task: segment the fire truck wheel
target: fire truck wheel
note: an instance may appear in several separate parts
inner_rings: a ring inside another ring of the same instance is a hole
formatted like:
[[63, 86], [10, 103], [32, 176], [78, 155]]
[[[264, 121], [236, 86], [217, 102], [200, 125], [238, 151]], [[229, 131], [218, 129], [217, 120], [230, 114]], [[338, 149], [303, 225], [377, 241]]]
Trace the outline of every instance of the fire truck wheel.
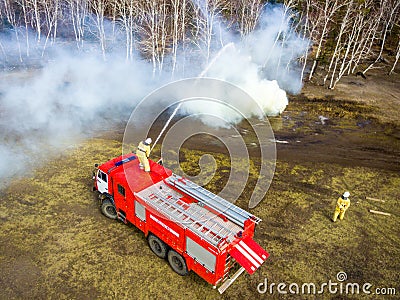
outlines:
[[184, 258], [174, 250], [170, 250], [168, 253], [168, 261], [172, 269], [178, 274], [182, 276], [184, 276], [188, 274], [188, 271], [186, 263]]
[[111, 201], [109, 199], [105, 199], [102, 203], [101, 210], [103, 214], [107, 217], [111, 219], [116, 219], [117, 217], [117, 213], [115, 207]]
[[164, 259], [167, 255], [167, 250], [168, 250], [167, 246], [164, 242], [154, 235], [150, 234], [148, 238], [148, 240], [149, 246], [154, 253], [159, 257]]

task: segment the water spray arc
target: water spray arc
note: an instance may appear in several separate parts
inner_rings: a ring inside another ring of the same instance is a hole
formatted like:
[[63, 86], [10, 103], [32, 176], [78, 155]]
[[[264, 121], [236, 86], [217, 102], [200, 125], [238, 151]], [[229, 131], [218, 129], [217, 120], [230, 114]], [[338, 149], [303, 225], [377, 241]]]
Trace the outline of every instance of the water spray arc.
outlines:
[[204, 69], [200, 74], [199, 76], [200, 78], [205, 76], [211, 67], [220, 57], [224, 52], [231, 48], [232, 49], [236, 48], [235, 47], [233, 42], [232, 42], [230, 43], [229, 43], [223, 47], [221, 49]]
[[[206, 67], [199, 75], [198, 78], [200, 78], [204, 77], [212, 65], [216, 62], [223, 52], [227, 50], [229, 48], [234, 48], [234, 44], [233, 43], [229, 43], [222, 48], [220, 50], [217, 54]], [[183, 102], [179, 102], [179, 103], [169, 118], [159, 134], [150, 150], [152, 151], [155, 146], [170, 123], [171, 121], [174, 117], [181, 106]]]
[[170, 117], [169, 118], [160, 132], [153, 145], [151, 148], [151, 152], [155, 146], [168, 126], [169, 125], [171, 121], [174, 117], [181, 106], [182, 104], [182, 102], [180, 102], [174, 110]]

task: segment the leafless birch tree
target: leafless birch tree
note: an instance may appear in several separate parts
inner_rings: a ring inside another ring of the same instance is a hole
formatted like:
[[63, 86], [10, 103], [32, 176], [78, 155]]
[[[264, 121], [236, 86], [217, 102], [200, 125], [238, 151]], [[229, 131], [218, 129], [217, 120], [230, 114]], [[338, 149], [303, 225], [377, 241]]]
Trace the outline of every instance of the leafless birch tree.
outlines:
[[91, 0], [90, 4], [91, 4], [90, 8], [94, 13], [94, 17], [92, 18], [94, 21], [96, 28], [96, 32], [94, 33], [97, 37], [98, 38], [101, 49], [102, 54], [104, 61], [106, 58], [106, 36], [104, 22], [105, 24], [105, 14], [107, 2], [107, 0]]

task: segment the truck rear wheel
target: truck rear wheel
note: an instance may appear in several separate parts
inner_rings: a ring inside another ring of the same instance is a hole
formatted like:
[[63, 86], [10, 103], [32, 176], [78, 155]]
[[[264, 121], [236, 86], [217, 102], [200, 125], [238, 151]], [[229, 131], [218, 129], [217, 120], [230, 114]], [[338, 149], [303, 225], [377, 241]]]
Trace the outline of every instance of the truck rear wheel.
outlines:
[[178, 274], [182, 276], [184, 276], [188, 274], [188, 271], [186, 263], [184, 258], [174, 250], [170, 250], [168, 253], [168, 261], [172, 269]]
[[148, 241], [150, 249], [159, 257], [164, 259], [165, 257], [166, 259], [168, 247], [167, 246], [164, 242], [154, 235], [152, 234], [150, 234], [148, 238]]
[[102, 213], [107, 217], [111, 219], [116, 219], [117, 217], [117, 212], [114, 205], [113, 204], [110, 199], [106, 199], [102, 202], [101, 209]]

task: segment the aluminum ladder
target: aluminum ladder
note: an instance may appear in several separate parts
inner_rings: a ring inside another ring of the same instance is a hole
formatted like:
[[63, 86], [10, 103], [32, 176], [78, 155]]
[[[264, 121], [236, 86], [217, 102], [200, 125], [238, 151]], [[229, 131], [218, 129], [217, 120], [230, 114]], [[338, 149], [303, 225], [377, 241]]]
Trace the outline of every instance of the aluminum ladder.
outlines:
[[219, 196], [196, 184], [189, 180], [185, 179], [178, 175], [174, 174], [164, 180], [169, 184], [175, 187], [185, 193], [189, 195], [203, 204], [208, 206], [212, 208], [228, 218], [231, 221], [240, 226], [244, 229], [244, 222], [249, 219], [251, 219], [257, 224], [262, 220], [256, 217], [248, 212], [222, 198]]
[[195, 203], [188, 204], [177, 197], [173, 195], [175, 191], [163, 183], [160, 183], [134, 194], [153, 207], [163, 215], [167, 216], [171, 219], [178, 222], [215, 246], [217, 246], [223, 239], [231, 237], [232, 239], [241, 228], [230, 222], [226, 222], [220, 217], [211, 212], [205, 208]]

